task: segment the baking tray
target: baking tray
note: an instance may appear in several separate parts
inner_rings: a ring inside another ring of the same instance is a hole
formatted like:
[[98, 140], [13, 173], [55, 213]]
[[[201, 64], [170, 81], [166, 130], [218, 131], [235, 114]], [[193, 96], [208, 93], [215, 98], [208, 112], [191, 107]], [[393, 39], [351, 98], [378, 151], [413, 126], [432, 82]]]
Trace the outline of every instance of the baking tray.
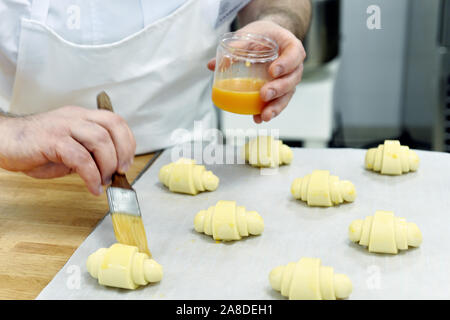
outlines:
[[[37, 298], [42, 299], [286, 299], [270, 287], [268, 276], [272, 268], [306, 257], [322, 258], [322, 264], [333, 267], [335, 272], [348, 274], [353, 284], [353, 291], [349, 299], [450, 299], [450, 155], [436, 152], [417, 151], [421, 161], [419, 171], [399, 176], [384, 176], [364, 169], [365, 150], [349, 149], [311, 149], [293, 148], [294, 159], [291, 165], [269, 172], [243, 164], [206, 166], [221, 178], [219, 188], [214, 192], [205, 192], [194, 196], [172, 193], [158, 181], [158, 170], [171, 161], [172, 150], [165, 150], [133, 186], [137, 192], [152, 255], [164, 267], [164, 276], [161, 282], [132, 291], [101, 286], [88, 274], [85, 264], [88, 256], [99, 248], [109, 246], [115, 242], [110, 216], [104, 218]], [[349, 224], [354, 220], [373, 214], [377, 210], [393, 210], [395, 214], [417, 224], [422, 232], [424, 241], [420, 247], [401, 252], [397, 255], [369, 253], [365, 248], [351, 242], [347, 234]], [[257, 210], [265, 221], [265, 230], [261, 236], [252, 236], [236, 242], [218, 243], [209, 236], [195, 232], [193, 222], [196, 213], [215, 204], [219, 200], [233, 200], [250, 210]], [[306, 175], [315, 169], [324, 169], [356, 184], [357, 196], [355, 202], [329, 208], [310, 208], [304, 203], [294, 199], [290, 193], [290, 185], [295, 178]], [[234, 147], [226, 147], [225, 154], [234, 151]]]

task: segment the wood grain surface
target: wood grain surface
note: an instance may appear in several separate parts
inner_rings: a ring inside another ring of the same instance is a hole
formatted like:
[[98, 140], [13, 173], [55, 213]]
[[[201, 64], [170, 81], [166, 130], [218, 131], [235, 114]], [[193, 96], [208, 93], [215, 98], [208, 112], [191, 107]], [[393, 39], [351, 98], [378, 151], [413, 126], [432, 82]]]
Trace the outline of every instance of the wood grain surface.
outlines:
[[[90, 194], [79, 176], [74, 174], [61, 178], [46, 180], [33, 179], [23, 174], [10, 172], [0, 169], [0, 299], [34, 299], [64, 265], [73, 253], [109, 210], [105, 193], [101, 196], [97, 197]], [[136, 156], [134, 163], [127, 174], [128, 180], [133, 181], [155, 155]]]

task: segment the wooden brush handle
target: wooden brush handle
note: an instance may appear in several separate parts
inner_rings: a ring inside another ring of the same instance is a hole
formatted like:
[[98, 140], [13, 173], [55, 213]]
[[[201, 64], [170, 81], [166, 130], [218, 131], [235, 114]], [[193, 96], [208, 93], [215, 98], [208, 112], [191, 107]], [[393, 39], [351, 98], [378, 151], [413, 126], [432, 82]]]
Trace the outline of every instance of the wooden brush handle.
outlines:
[[112, 176], [112, 181], [111, 186], [120, 188], [133, 190], [127, 179], [125, 174], [121, 174], [117, 172], [115, 172]]
[[[112, 176], [112, 181], [111, 186], [113, 187], [117, 187], [127, 189], [131, 189], [132, 191], [132, 188], [127, 179], [125, 174], [120, 174], [122, 173], [115, 172]], [[100, 110], [107, 110], [111, 112], [114, 112], [112, 106], [109, 96], [107, 95], [105, 91], [103, 91], [97, 95], [97, 108]]]
[[105, 91], [103, 91], [97, 95], [97, 108], [100, 110], [107, 110], [111, 112], [114, 112], [109, 96], [107, 95]]

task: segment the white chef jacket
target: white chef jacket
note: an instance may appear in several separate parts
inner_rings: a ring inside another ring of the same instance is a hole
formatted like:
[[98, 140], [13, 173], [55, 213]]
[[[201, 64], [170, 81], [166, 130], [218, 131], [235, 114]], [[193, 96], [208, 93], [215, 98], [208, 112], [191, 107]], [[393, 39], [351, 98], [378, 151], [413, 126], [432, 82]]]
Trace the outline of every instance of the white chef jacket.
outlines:
[[[96, 45], [118, 41], [137, 32], [153, 22], [168, 15], [184, 4], [187, 0], [91, 0], [51, 0], [46, 24], [63, 38], [71, 42], [78, 44]], [[5, 110], [11, 98], [15, 75], [22, 18], [30, 19], [32, 0], [0, 0], [0, 110]], [[202, 0], [205, 4], [205, 19], [209, 19], [211, 24], [217, 26], [224, 17], [230, 13], [229, 7], [240, 9], [250, 0]]]
[[[207, 70], [206, 63], [213, 56], [221, 35], [229, 30], [230, 24], [236, 14], [251, 0], [129, 0], [125, 1], [105, 0], [73, 0], [70, 4], [65, 0], [0, 0], [0, 109], [23, 115], [44, 112], [66, 105], [76, 105], [91, 109], [96, 109], [95, 99], [100, 90], [105, 90], [112, 99], [115, 111], [127, 121], [136, 139], [138, 154], [166, 148], [198, 136], [197, 132], [204, 132], [218, 124], [211, 100], [211, 89], [212, 73]], [[165, 7], [164, 11], [157, 11], [158, 6]]]
[[[79, 44], [103, 44], [117, 41], [140, 30], [150, 23], [171, 13], [187, 0], [145, 0], [149, 4], [145, 6], [138, 0], [51, 0], [47, 20], [47, 25], [68, 41]], [[0, 51], [14, 62], [17, 55], [17, 49], [20, 33], [20, 19], [24, 17], [29, 18], [32, 0], [0, 0]]]

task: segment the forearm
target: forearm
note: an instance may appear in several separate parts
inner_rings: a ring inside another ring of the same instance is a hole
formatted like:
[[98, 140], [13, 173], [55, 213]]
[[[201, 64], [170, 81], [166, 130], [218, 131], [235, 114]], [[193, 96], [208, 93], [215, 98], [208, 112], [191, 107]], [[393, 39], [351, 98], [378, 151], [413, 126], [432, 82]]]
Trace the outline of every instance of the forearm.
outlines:
[[10, 120], [12, 120], [9, 114], [0, 109], [0, 168], [9, 170], [10, 169], [8, 157], [9, 151], [11, 143], [10, 136]]
[[[3, 129], [5, 121], [9, 119], [7, 118], [10, 118], [10, 115], [6, 112], [0, 109], [0, 137], [1, 137], [3, 133]], [[1, 162], [1, 142], [0, 144], [0, 164]]]
[[0, 121], [5, 118], [9, 118], [16, 117], [18, 116], [8, 112], [6, 112], [0, 109]]
[[292, 32], [295, 36], [301, 40], [303, 40], [309, 28], [311, 17], [311, 10], [312, 8], [310, 0], [252, 0], [249, 4], [240, 11], [238, 15], [238, 24], [240, 28], [256, 20], [268, 20], [276, 23]]
[[0, 109], [0, 168], [9, 170], [10, 169], [8, 158], [5, 154], [9, 154], [8, 149], [10, 149], [11, 143], [11, 139], [9, 138], [11, 135], [11, 128], [14, 127], [14, 121], [21, 119], [12, 119], [19, 116], [4, 111]]

